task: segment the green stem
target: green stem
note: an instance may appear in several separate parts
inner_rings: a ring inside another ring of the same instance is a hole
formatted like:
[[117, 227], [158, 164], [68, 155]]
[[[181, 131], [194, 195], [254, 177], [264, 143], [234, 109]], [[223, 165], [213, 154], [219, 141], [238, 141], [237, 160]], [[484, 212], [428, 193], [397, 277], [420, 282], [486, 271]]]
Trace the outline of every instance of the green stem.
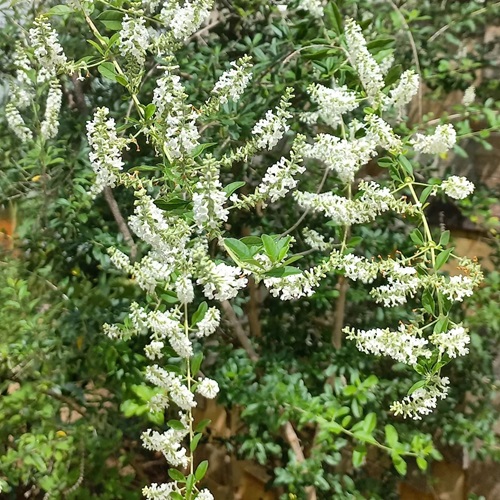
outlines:
[[[433, 268], [435, 267], [435, 247], [434, 249], [435, 244], [432, 235], [431, 231], [424, 213], [422, 209], [420, 209], [421, 219], [423, 224], [425, 236], [429, 245], [433, 245], [430, 247], [431, 255], [431, 260]], [[412, 183], [408, 183], [408, 187], [416, 204], [420, 204], [419, 199], [415, 191]]]

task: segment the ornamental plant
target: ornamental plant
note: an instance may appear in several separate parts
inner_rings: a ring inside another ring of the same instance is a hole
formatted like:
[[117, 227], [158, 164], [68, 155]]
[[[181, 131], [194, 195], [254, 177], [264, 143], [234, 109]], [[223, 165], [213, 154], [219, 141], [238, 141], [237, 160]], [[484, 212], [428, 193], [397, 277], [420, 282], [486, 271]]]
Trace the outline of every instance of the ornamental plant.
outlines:
[[[144, 292], [144, 300], [132, 302], [124, 320], [102, 325], [108, 338], [126, 342], [135, 336], [145, 339], [144, 353], [149, 362], [144, 376], [154, 388], [148, 407], [158, 423], [168, 414], [167, 428], [143, 430], [143, 447], [164, 454], [171, 480], [143, 487], [145, 498], [210, 499], [214, 496], [202, 484], [209, 463], [196, 463], [195, 454], [208, 421], [195, 422], [193, 412], [199, 397], [214, 399], [219, 391], [219, 382], [205, 375], [204, 362], [212, 337], [220, 330], [221, 310], [234, 319], [237, 297], [251, 283], [264, 285], [271, 296], [286, 302], [311, 297], [326, 279], [350, 280], [372, 285], [370, 297], [385, 308], [400, 308], [406, 320], [394, 328], [379, 324], [368, 330], [349, 325], [342, 330], [361, 352], [389, 357], [414, 369], [421, 379], [387, 409], [396, 416], [418, 420], [432, 412], [449, 391], [449, 379], [441, 372], [454, 358], [468, 354], [470, 338], [466, 324], [454, 322], [451, 313], [455, 304], [471, 296], [483, 277], [476, 261], [454, 255], [449, 230], [434, 236], [425, 214], [426, 203], [437, 195], [462, 200], [472, 193], [475, 186], [465, 177], [427, 178], [418, 169], [420, 159], [445, 154], [456, 144], [457, 134], [451, 123], [437, 123], [431, 130], [403, 133], [407, 106], [419, 91], [419, 75], [412, 70], [392, 71], [389, 57], [372, 55], [360, 24], [351, 18], [342, 18], [333, 3], [326, 14], [320, 2], [301, 2], [297, 8], [310, 10], [312, 17], [328, 16], [329, 23], [317, 43], [340, 62], [333, 78], [309, 84], [306, 98], [297, 99], [292, 88], [284, 88], [280, 101], [255, 120], [250, 141], [213, 141], [214, 131], [234, 115], [250, 90], [256, 72], [248, 55], [237, 58], [215, 79], [205, 97], [189, 95], [175, 54], [189, 38], [199, 35], [213, 8], [213, 2], [115, 2], [76, 1], [56, 6], [37, 18], [16, 50], [16, 73], [5, 114], [11, 131], [28, 147], [47, 148], [58, 133], [64, 75], [72, 75], [77, 82], [98, 72], [109, 85], [122, 87], [128, 106], [98, 105], [86, 126], [90, 163], [95, 179], [87, 195], [93, 199], [121, 187], [133, 194], [133, 212], [120, 228], [130, 249], [108, 248], [111, 262]], [[331, 391], [301, 407], [285, 408], [284, 414], [298, 412], [303, 421], [314, 421], [323, 442], [343, 434], [361, 442], [353, 458], [359, 466], [366, 455], [366, 443], [388, 451], [397, 470], [404, 471], [404, 456], [415, 457], [422, 470], [436, 450], [422, 438], [402, 445], [392, 424], [386, 425], [384, 443], [372, 437], [377, 417], [371, 412], [353, 425]], [[410, 234], [413, 247], [386, 257], [369, 257], [352, 234], [356, 227], [369, 225], [384, 215], [415, 227]], [[296, 205], [297, 219], [293, 226], [268, 234], [257, 227], [241, 238], [235, 227], [242, 214], [265, 211], [270, 220], [279, 216], [279, 205], [285, 198]], [[89, 53], [74, 62], [67, 57], [51, 22], [51, 15], [86, 21]], [[382, 180], [357, 177], [363, 166], [374, 161], [388, 173]], [[254, 186], [235, 175], [241, 165], [252, 168], [259, 180]], [[239, 335], [247, 357], [260, 359], [249, 338]], [[270, 165], [265, 165], [265, 155], [279, 146], [285, 153]], [[374, 377], [363, 382], [352, 379], [353, 393], [374, 386]], [[308, 134], [291, 132], [290, 123], [298, 117]], [[298, 439], [289, 420], [283, 424], [290, 444]], [[451, 277], [441, 270], [448, 263], [462, 272]], [[142, 243], [139, 256], [128, 227]], [[300, 266], [307, 255], [314, 254], [315, 264]], [[147, 164], [141, 164], [142, 150], [147, 150]], [[315, 494], [311, 483], [305, 492]], [[306, 227], [310, 219], [317, 229]]]

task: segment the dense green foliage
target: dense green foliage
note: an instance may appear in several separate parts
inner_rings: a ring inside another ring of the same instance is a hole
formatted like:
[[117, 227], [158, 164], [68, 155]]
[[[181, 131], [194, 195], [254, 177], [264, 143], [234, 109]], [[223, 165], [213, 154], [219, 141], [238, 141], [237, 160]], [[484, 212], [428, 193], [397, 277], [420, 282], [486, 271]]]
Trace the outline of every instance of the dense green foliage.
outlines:
[[[66, 78], [60, 132], [56, 139], [26, 151], [0, 119], [1, 203], [16, 214], [15, 250], [3, 251], [0, 270], [0, 358], [0, 480], [6, 479], [5, 498], [16, 498], [30, 491], [33, 498], [138, 499], [142, 485], [167, 479], [165, 463], [141, 448], [138, 436], [148, 425], [160, 426], [173, 415], [149, 414], [146, 403], [151, 391], [144, 381], [143, 338], [114, 343], [102, 334], [101, 325], [122, 320], [130, 303], [140, 296], [133, 282], [113, 269], [106, 251], [111, 246], [130, 249], [104, 196], [92, 201], [88, 194], [93, 175], [89, 165], [85, 125], [95, 107], [105, 105], [118, 115], [127, 113], [126, 90], [92, 66], [84, 81]], [[499, 342], [500, 318], [497, 307], [500, 279], [492, 272], [480, 292], [463, 305], [474, 310], [471, 353], [449, 369], [452, 391], [436, 412], [418, 423], [392, 417], [386, 408], [418, 379], [404, 365], [362, 354], [338, 336], [344, 318], [358, 328], [381, 324], [396, 327], [404, 316], [374, 304], [363, 285], [326, 280], [314, 296], [295, 302], [280, 302], [255, 285], [234, 300], [235, 319], [251, 339], [258, 356], [254, 359], [240, 346], [231, 316], [223, 323], [203, 365], [203, 372], [218, 381], [221, 389], [218, 404], [239, 409], [246, 428], [220, 445], [240, 457], [252, 459], [264, 466], [284, 498], [306, 498], [306, 485], [315, 485], [319, 498], [396, 498], [395, 484], [408, 467], [402, 459], [388, 460], [374, 473], [372, 465], [382, 453], [369, 445], [374, 440], [405, 452], [421, 454], [417, 466], [426, 471], [428, 459], [439, 459], [441, 447], [460, 445], [472, 456], [499, 458], [492, 427], [499, 414], [493, 403], [495, 384], [493, 365]], [[467, 108], [458, 103], [450, 110], [460, 137], [454, 155], [465, 158], [471, 141], [489, 150], [489, 133], [498, 129], [499, 82], [486, 75], [495, 63], [488, 58], [490, 46], [480, 36], [499, 10], [481, 2], [408, 2], [400, 8], [390, 2], [378, 2], [374, 12], [369, 1], [328, 2], [324, 19], [317, 20], [300, 10], [283, 14], [267, 1], [217, 2], [218, 17], [214, 26], [179, 49], [177, 60], [191, 103], [203, 102], [227, 63], [249, 53], [254, 61], [253, 82], [239, 105], [227, 104], [206, 123], [205, 138], [217, 156], [231, 140], [235, 146], [248, 139], [255, 121], [278, 102], [286, 86], [294, 87], [292, 130], [306, 134], [316, 129], [298, 120], [311, 81], [327, 83], [333, 78], [352, 84], [354, 76], [342, 67], [343, 56], [334, 42], [345, 15], [360, 20], [375, 57], [381, 60], [392, 52], [399, 66], [387, 78], [397, 78], [402, 70], [417, 63], [428, 88], [425, 103], [471, 86], [477, 71], [485, 71], [474, 106]], [[230, 215], [227, 232], [234, 237], [279, 233], [293, 227], [299, 216], [292, 203], [283, 199], [264, 215], [257, 211]], [[351, 245], [362, 243], [366, 257], [389, 254], [411, 248], [410, 229], [384, 217], [375, 224], [353, 230]], [[11, 59], [16, 41], [39, 11], [46, 12], [53, 2], [36, 2], [27, 16], [14, 1], [13, 20], [0, 34], [2, 76], [14, 75]], [[78, 59], [88, 54], [82, 40], [93, 36], [80, 16], [51, 16], [68, 57]], [[270, 164], [291, 148], [286, 138], [270, 153], [222, 173], [224, 185], [243, 178], [249, 193], [261, 176], [263, 163]], [[154, 154], [151, 144], [139, 142], [136, 152], [130, 150], [127, 168], [148, 177], [147, 166]], [[471, 207], [481, 207], [480, 221], [489, 230], [495, 223], [488, 211], [496, 196], [484, 188], [474, 193]], [[305, 451], [305, 461], [298, 461], [282, 431], [288, 421], [295, 425]], [[419, 102], [413, 106], [412, 122], [402, 122], [401, 129], [423, 130], [434, 115], [419, 116]], [[134, 209], [131, 195], [119, 187], [114, 194], [124, 218]], [[453, 162], [419, 164], [422, 173], [455, 172]], [[304, 251], [303, 266], [317, 262], [295, 229], [296, 252]], [[111, 6], [120, 7], [124, 1], [96, 2], [95, 20]], [[311, 167], [304, 182], [313, 188], [319, 184], [319, 168]], [[157, 76], [151, 66], [151, 77], [138, 92], [150, 96]], [[111, 36], [114, 28], [102, 14], [99, 29]], [[387, 175], [375, 165], [362, 175]], [[321, 220], [310, 218], [309, 228], [321, 227]], [[463, 201], [461, 211], [470, 214], [471, 206]], [[338, 229], [326, 226], [333, 238]], [[487, 240], [496, 245], [491, 231]]]

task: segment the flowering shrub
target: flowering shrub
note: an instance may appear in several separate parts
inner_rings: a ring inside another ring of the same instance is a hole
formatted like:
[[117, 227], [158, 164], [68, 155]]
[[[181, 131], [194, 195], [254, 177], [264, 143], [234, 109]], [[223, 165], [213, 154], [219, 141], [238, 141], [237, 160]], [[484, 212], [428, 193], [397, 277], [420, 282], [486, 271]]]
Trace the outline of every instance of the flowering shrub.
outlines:
[[[421, 155], [444, 155], [454, 146], [458, 136], [452, 124], [442, 123], [428, 131], [402, 133], [406, 107], [419, 90], [419, 77], [412, 69], [396, 74], [385, 57], [374, 58], [359, 23], [348, 17], [344, 21], [330, 8], [332, 23], [320, 44], [332, 51], [339, 62], [338, 76], [308, 84], [309, 103], [295, 98], [293, 88], [285, 88], [278, 104], [255, 119], [248, 142], [205, 142], [203, 132], [232, 117], [253, 79], [251, 57], [244, 56], [228, 64], [203, 100], [193, 102], [175, 57], [183, 42], [196, 34], [212, 10], [212, 2], [104, 2], [100, 13], [90, 1], [52, 7], [48, 15], [83, 17], [90, 31], [92, 53], [74, 62], [67, 58], [47, 15], [38, 17], [25, 42], [16, 48], [17, 71], [6, 114], [9, 126], [21, 142], [43, 148], [57, 133], [64, 74], [85, 78], [95, 67], [106, 83], [123, 87], [128, 94], [128, 107], [122, 112], [109, 104], [97, 106], [86, 126], [90, 165], [96, 176], [88, 195], [93, 198], [120, 186], [134, 193], [133, 211], [127, 225], [144, 244], [144, 253], [137, 259], [132, 244], [129, 255], [115, 247], [108, 248], [112, 264], [131, 277], [147, 297], [141, 304], [133, 301], [124, 321], [102, 326], [110, 339], [147, 338], [144, 354], [150, 362], [144, 376], [155, 388], [148, 407], [160, 422], [162, 414], [172, 415], [166, 431], [144, 430], [141, 441], [146, 449], [162, 453], [169, 464], [170, 482], [154, 483], [143, 488], [146, 498], [214, 498], [201, 484], [209, 467], [205, 460], [196, 466], [194, 456], [207, 422], [195, 422], [193, 412], [199, 396], [213, 400], [219, 392], [219, 384], [202, 371], [206, 341], [220, 329], [221, 307], [234, 313], [230, 302], [251, 283], [264, 284], [271, 295], [285, 302], [313, 296], [324, 281], [334, 276], [371, 285], [370, 297], [385, 308], [403, 307], [407, 319], [395, 329], [379, 324], [368, 330], [349, 326], [342, 330], [361, 352], [389, 357], [414, 369], [421, 379], [389, 406], [392, 413], [417, 420], [430, 413], [448, 393], [450, 381], [441, 371], [454, 358], [467, 354], [470, 339], [466, 326], [450, 316], [455, 303], [470, 297], [483, 278], [477, 262], [454, 255], [448, 230], [434, 237], [424, 211], [431, 197], [445, 195], [461, 201], [473, 192], [475, 186], [463, 177], [427, 178], [417, 169]], [[403, 456], [416, 457], [419, 467], [425, 470], [427, 457], [438, 455], [426, 439], [413, 439], [411, 444], [400, 443], [394, 426], [386, 424], [384, 444], [372, 436], [377, 417], [371, 412], [352, 426], [344, 408], [324, 396], [308, 400], [306, 407], [285, 408], [284, 413], [298, 411], [304, 421], [315, 421], [320, 434], [351, 436], [361, 444], [352, 457], [356, 466], [364, 461], [367, 443], [388, 451], [398, 471], [405, 472]], [[367, 255], [352, 235], [356, 226], [370, 224], [384, 214], [412, 224], [413, 249], [384, 258]], [[276, 208], [286, 196], [302, 213], [292, 228], [270, 234], [257, 227], [243, 238], [231, 237], [237, 213], [268, 209], [268, 218], [278, 217]], [[250, 165], [254, 157], [261, 179], [255, 187], [227, 174], [237, 165]], [[361, 168], [374, 160], [389, 173], [382, 181], [358, 179]], [[268, 168], [260, 169], [265, 154], [285, 142], [288, 150]], [[362, 394], [377, 382], [373, 378], [352, 383], [363, 405], [369, 397]], [[310, 10], [315, 19], [325, 15], [321, 2], [301, 2], [297, 8]], [[147, 165], [132, 166], [144, 145], [153, 149]], [[296, 116], [306, 125], [307, 134], [292, 133], [290, 124]], [[441, 268], [453, 261], [463, 274], [449, 277]], [[324, 233], [302, 226], [307, 218], [323, 223]], [[306, 252], [317, 252], [312, 266], [299, 266]], [[314, 181], [302, 182], [309, 169], [320, 175]], [[286, 436], [293, 442], [294, 427], [285, 420]], [[294, 252], [300, 238], [311, 248], [305, 251]], [[247, 338], [247, 352], [259, 359]], [[39, 98], [45, 97], [43, 119]], [[154, 89], [147, 85], [154, 75]]]

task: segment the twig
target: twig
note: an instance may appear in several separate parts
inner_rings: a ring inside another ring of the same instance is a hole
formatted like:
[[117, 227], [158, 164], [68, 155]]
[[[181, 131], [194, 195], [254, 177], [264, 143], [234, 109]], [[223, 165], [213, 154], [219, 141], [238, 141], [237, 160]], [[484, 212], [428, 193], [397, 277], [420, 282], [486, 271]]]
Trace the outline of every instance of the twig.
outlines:
[[386, 0], [400, 17], [402, 22], [404, 26], [409, 40], [413, 55], [417, 72], [420, 78], [420, 81], [418, 89], [418, 112], [419, 122], [423, 121], [422, 120], [423, 114], [423, 107], [422, 84], [422, 75], [418, 52], [414, 38], [409, 26], [404, 16], [401, 12], [398, 6], [391, 0]]
[[[258, 355], [251, 344], [239, 320], [238, 319], [230, 302], [226, 300], [221, 302], [222, 307], [233, 329], [241, 344], [253, 362], [256, 362], [260, 359]], [[297, 434], [289, 420], [283, 426], [283, 430], [284, 436], [299, 463], [301, 463], [306, 460]], [[307, 500], [317, 500], [316, 491], [314, 486], [310, 485], [305, 488], [307, 497]]]
[[230, 302], [226, 300], [221, 302], [221, 305], [228, 320], [234, 332], [240, 343], [247, 353], [249, 357], [252, 361], [256, 363], [259, 359], [259, 357], [252, 345], [241, 324], [236, 315], [232, 306]]
[[103, 191], [104, 196], [106, 200], [120, 231], [123, 236], [125, 241], [130, 249], [130, 257], [133, 262], [137, 255], [137, 248], [131, 233], [122, 215], [112, 191], [110, 187], [106, 186]]
[[332, 332], [332, 344], [336, 349], [340, 349], [342, 345], [342, 331], [344, 323], [346, 300], [347, 293], [349, 286], [348, 282], [344, 276], [340, 276], [338, 281], [339, 295], [336, 303], [334, 320], [334, 324]]

